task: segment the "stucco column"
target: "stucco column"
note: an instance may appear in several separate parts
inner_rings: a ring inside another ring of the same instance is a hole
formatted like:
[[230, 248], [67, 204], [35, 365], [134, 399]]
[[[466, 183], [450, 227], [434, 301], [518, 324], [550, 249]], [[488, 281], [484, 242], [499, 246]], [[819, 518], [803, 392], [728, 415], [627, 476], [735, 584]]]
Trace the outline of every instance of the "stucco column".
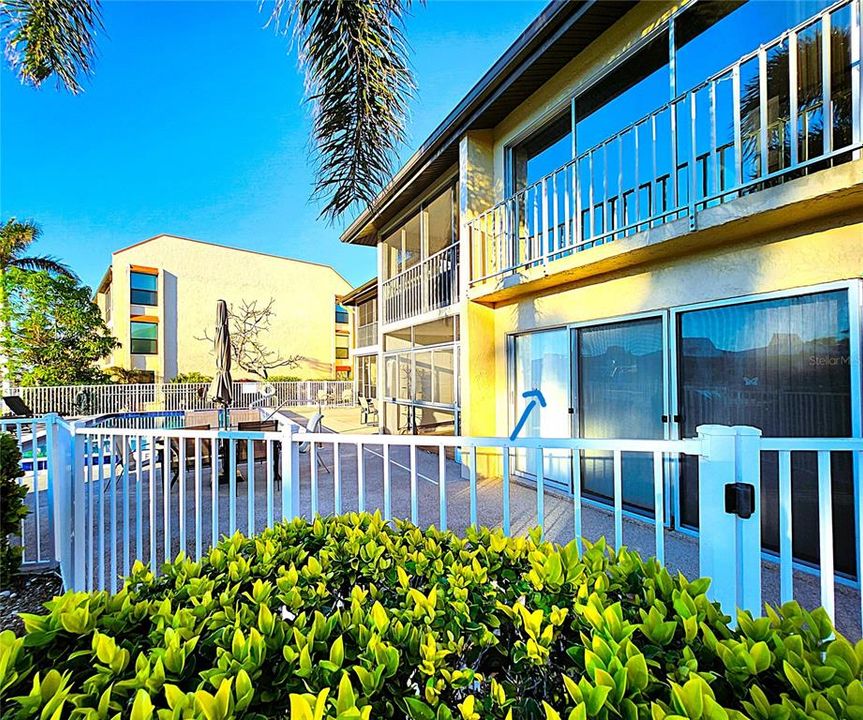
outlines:
[[494, 310], [488, 307], [468, 300], [471, 262], [470, 222], [495, 203], [493, 147], [493, 135], [491, 131], [474, 131], [461, 138], [459, 150], [460, 254], [460, 282], [462, 299], [460, 319], [461, 434], [476, 436], [492, 436], [498, 434], [495, 407], [496, 392], [506, 390], [497, 387], [495, 353]]

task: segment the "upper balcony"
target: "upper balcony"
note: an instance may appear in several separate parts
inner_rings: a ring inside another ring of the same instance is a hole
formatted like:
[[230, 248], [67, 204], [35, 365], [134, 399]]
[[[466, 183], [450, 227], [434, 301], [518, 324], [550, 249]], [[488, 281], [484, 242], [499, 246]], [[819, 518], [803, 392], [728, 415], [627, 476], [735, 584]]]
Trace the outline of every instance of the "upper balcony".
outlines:
[[[679, 228], [681, 236], [699, 228], [701, 213], [715, 207], [859, 157], [861, 142], [860, 31], [860, 0], [845, 0], [804, 21], [633, 123], [586, 150], [567, 163], [484, 212], [469, 224], [471, 296], [495, 299], [508, 287], [535, 275], [530, 269], [539, 267], [541, 276], [552, 276], [582, 258], [576, 254], [680, 221], [662, 233], [663, 240]], [[625, 253], [637, 241], [633, 239], [595, 257]]]
[[381, 287], [382, 307], [382, 320], [385, 325], [397, 323], [419, 317], [431, 312], [446, 308], [457, 303], [459, 299], [459, 245], [453, 244], [441, 250], [383, 282]]

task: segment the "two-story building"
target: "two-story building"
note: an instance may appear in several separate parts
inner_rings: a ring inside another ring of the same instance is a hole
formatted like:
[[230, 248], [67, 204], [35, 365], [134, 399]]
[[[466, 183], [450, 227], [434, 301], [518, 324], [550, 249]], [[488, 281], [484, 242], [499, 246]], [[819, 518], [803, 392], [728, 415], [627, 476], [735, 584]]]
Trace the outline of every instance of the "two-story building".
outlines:
[[[458, 432], [476, 436], [508, 436], [527, 403], [522, 393], [538, 388], [548, 405], [532, 414], [524, 432], [541, 437], [689, 438], [706, 423], [753, 425], [767, 436], [861, 436], [861, 276], [863, 272], [863, 192], [860, 0], [766, 2], [585, 0], [550, 4], [463, 99], [341, 238], [344, 242], [378, 247], [380, 316], [379, 394], [385, 407], [381, 422], [388, 432], [423, 431], [427, 418], [449, 414]], [[545, 478], [565, 494], [574, 488], [602, 503], [612, 495], [612, 458], [607, 453], [545, 453]], [[817, 463], [813, 453], [792, 455], [794, 552], [801, 560], [817, 560]], [[855, 474], [851, 457], [835, 453], [832, 479], [837, 568], [850, 573], [857, 564], [853, 532]], [[697, 466], [668, 458], [666, 516], [677, 527], [694, 529], [697, 524]], [[624, 452], [624, 501], [629, 512], [653, 511], [653, 470], [650, 457]], [[778, 460], [775, 453], [763, 459], [764, 542], [768, 548], [778, 545]], [[526, 453], [515, 457], [517, 469], [528, 482], [534, 462]], [[452, 374], [435, 383], [437, 366]]]
[[[256, 340], [272, 365], [270, 374], [292, 375], [304, 379], [350, 378], [351, 312], [340, 304], [341, 298], [351, 290], [350, 284], [330, 266], [163, 234], [113, 252], [111, 261], [97, 289], [96, 300], [110, 329], [121, 345], [105, 361], [105, 365], [146, 372], [154, 382], [167, 381], [182, 373], [196, 372], [211, 375], [215, 372], [212, 348], [217, 300], [224, 299], [238, 314], [245, 307], [253, 311], [245, 316], [258, 325]], [[235, 358], [233, 376], [255, 378], [260, 376], [239, 366]], [[278, 359], [297, 358], [297, 364], [278, 366]]]

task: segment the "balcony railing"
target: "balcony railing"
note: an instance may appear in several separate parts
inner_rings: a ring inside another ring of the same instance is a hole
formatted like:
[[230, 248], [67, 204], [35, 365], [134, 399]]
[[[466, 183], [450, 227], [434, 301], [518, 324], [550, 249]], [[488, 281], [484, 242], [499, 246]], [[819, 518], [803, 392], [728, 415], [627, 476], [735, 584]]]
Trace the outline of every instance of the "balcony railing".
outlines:
[[356, 336], [356, 347], [361, 348], [376, 345], [378, 341], [378, 323], [375, 321], [362, 326], [358, 326]]
[[472, 283], [541, 264], [687, 216], [693, 229], [696, 212], [851, 158], [861, 144], [860, 33], [860, 0], [844, 0], [824, 10], [585, 152], [558, 169], [486, 211], [469, 224]]
[[458, 245], [451, 245], [412, 267], [385, 281], [382, 286], [383, 310], [383, 323], [393, 323], [412, 318], [434, 310], [444, 308], [457, 302], [459, 294], [458, 285], [458, 266], [459, 260]]

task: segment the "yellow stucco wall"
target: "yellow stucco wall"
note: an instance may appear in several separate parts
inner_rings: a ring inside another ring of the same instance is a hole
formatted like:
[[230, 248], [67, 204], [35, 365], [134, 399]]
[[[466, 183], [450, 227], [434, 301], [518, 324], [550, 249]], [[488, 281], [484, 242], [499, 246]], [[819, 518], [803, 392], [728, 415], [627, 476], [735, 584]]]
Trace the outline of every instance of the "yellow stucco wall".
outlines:
[[[163, 235], [115, 253], [112, 259], [112, 331], [122, 344], [107, 364], [154, 370], [158, 378], [167, 380], [179, 373], [195, 371], [213, 374], [212, 344], [199, 339], [207, 329], [212, 337], [217, 300], [222, 299], [238, 307], [241, 301], [258, 301], [259, 308], [274, 299], [272, 322], [266, 345], [284, 355], [302, 355], [301, 367], [275, 369], [271, 373], [297, 375], [304, 379], [327, 378], [335, 375], [335, 300], [352, 288], [332, 267]], [[135, 363], [129, 353], [130, 313], [159, 316], [159, 355], [134, 355]], [[139, 265], [159, 269], [159, 304], [157, 308], [130, 305], [130, 265]], [[255, 377], [234, 365], [234, 377]], [[350, 365], [350, 360], [338, 364]]]
[[[470, 324], [471, 332], [480, 332], [493, 346], [496, 392], [470, 396], [475, 400], [463, 410], [470, 425], [493, 429], [496, 435], [508, 435], [510, 428], [506, 347], [508, 334], [523, 331], [598, 320], [762, 293], [792, 290], [863, 277], [863, 221], [818, 231], [801, 233], [792, 230], [753, 239], [745, 245], [734, 245], [631, 269], [571, 287], [553, 289], [490, 308], [468, 303], [468, 311], [476, 320]], [[481, 400], [493, 397], [493, 402]]]

